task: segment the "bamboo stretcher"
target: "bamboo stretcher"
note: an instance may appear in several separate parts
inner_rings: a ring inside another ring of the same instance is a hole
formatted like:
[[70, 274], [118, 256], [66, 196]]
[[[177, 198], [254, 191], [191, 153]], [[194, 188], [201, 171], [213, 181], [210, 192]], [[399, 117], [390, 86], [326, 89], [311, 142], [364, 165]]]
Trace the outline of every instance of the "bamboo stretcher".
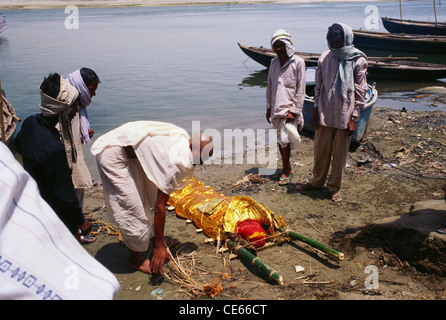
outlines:
[[226, 245], [242, 260], [250, 264], [269, 280], [277, 284], [283, 284], [283, 277], [269, 266], [261, 261], [255, 254], [258, 249], [247, 239], [240, 237], [238, 226], [245, 221], [258, 221], [265, 231], [267, 241], [264, 246], [268, 246], [271, 241], [281, 242], [294, 240], [302, 242], [308, 245], [329, 257], [340, 261], [344, 259], [344, 254], [315, 240], [288, 229], [282, 216], [275, 216], [268, 208], [249, 197], [243, 196], [230, 197], [219, 193], [202, 183], [197, 178], [191, 178], [183, 189], [173, 192], [169, 198], [168, 204], [175, 207], [176, 215], [182, 218], [191, 220], [197, 228], [202, 229], [205, 235], [218, 242], [225, 241]]

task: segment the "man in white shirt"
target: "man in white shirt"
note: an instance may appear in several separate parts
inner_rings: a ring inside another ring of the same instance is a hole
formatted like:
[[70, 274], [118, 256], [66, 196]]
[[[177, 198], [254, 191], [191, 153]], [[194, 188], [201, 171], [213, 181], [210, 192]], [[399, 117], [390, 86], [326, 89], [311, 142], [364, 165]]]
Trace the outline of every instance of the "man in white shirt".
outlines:
[[290, 34], [285, 30], [279, 28], [272, 36], [271, 43], [273, 51], [278, 55], [271, 62], [268, 75], [268, 81], [266, 93], [266, 119], [277, 131], [279, 148], [282, 160], [282, 169], [279, 179], [279, 185], [287, 185], [290, 181], [290, 176], [292, 172], [290, 161], [291, 150], [296, 148], [300, 141], [300, 137], [298, 131], [298, 127], [303, 127], [304, 122], [302, 113], [306, 87], [305, 76], [305, 63], [303, 59], [295, 55], [291, 40]]

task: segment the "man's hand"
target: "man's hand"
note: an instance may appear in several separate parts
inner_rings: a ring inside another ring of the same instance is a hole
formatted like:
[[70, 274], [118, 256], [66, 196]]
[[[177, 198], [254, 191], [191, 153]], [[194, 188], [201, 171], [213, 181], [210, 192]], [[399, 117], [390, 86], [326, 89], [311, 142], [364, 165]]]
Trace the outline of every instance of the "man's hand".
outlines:
[[296, 114], [292, 113], [293, 112], [288, 112], [286, 116], [286, 121], [287, 123], [290, 122], [294, 121], [296, 118]]
[[162, 272], [164, 264], [167, 259], [173, 259], [168, 253], [166, 247], [164, 238], [165, 212], [165, 208], [170, 195], [164, 193], [159, 189], [158, 192], [155, 206], [154, 229], [155, 232], [153, 256], [150, 265], [152, 274], [156, 274]]
[[91, 229], [91, 223], [87, 220], [85, 220], [83, 224], [80, 226], [80, 230], [83, 234], [87, 232]]
[[271, 118], [270, 120], [271, 116], [271, 109], [267, 109], [266, 114], [266, 118], [267, 122], [271, 124]]
[[167, 259], [171, 260], [173, 259], [169, 253], [168, 252], [164, 243], [160, 244], [155, 244], [153, 252], [153, 255], [150, 264], [150, 266], [152, 274], [155, 274], [160, 273], [163, 271], [163, 267]]
[[351, 120], [350, 120], [347, 127], [345, 132], [346, 136], [351, 136], [356, 130], [356, 123], [353, 119]]

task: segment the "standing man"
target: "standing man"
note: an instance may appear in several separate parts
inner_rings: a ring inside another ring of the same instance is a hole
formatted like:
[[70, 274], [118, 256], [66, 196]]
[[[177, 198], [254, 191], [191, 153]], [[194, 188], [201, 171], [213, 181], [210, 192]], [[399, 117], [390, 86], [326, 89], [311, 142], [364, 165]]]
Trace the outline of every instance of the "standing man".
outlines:
[[290, 34], [285, 30], [279, 29], [272, 35], [271, 44], [273, 50], [278, 56], [272, 59], [269, 70], [266, 94], [266, 119], [277, 130], [279, 149], [282, 160], [282, 170], [279, 179], [279, 185], [287, 185], [290, 181], [290, 176], [292, 172], [290, 161], [291, 150], [296, 148], [300, 142], [300, 137], [298, 131], [298, 126], [303, 127], [304, 122], [302, 113], [306, 87], [305, 78], [305, 63], [303, 59], [295, 55], [291, 40]]
[[328, 28], [327, 39], [329, 50], [323, 53], [319, 59], [315, 77], [316, 84], [314, 110], [311, 122], [312, 127], [315, 128], [313, 177], [312, 181], [302, 185], [299, 190], [321, 189], [324, 184], [328, 175], [329, 168], [331, 163], [331, 172], [327, 182], [327, 187], [333, 201], [342, 201], [340, 192], [342, 177], [346, 163], [351, 137], [355, 130], [359, 115], [364, 106], [367, 87], [366, 75], [367, 69], [367, 58], [365, 54], [353, 46], [353, 33], [350, 27], [341, 23], [336, 23]]
[[[85, 219], [79, 206], [72, 181], [70, 168], [76, 161], [76, 151], [73, 145], [71, 126], [71, 120], [78, 111], [78, 91], [66, 81], [58, 73], [53, 73], [44, 79], [40, 86], [41, 103], [40, 107], [41, 113], [28, 117], [23, 123], [22, 127], [15, 140], [16, 148], [21, 155], [24, 168], [36, 181], [42, 197], [50, 206], [70, 231], [80, 240], [79, 229], [86, 231], [89, 227], [89, 223]], [[60, 132], [55, 128], [58, 123], [60, 127]]]
[[[195, 136], [191, 139], [185, 130], [169, 123], [153, 121], [135, 121], [123, 125], [98, 138], [92, 146], [91, 151], [96, 157], [97, 163], [103, 186], [108, 218], [116, 224], [120, 230], [123, 241], [129, 250], [129, 267], [149, 274], [162, 272], [165, 261], [169, 256], [167, 251], [164, 237], [165, 209], [171, 192], [182, 188], [187, 179], [191, 177], [194, 171], [194, 164], [205, 160], [212, 155], [213, 149], [212, 139], [203, 135]], [[153, 256], [150, 262], [140, 254], [148, 250], [149, 240], [153, 240]], [[150, 211], [154, 208], [154, 217]]]
[[79, 91], [79, 111], [73, 118], [71, 122], [73, 134], [73, 140], [77, 155], [77, 161], [73, 164], [72, 171], [72, 179], [81, 209], [83, 209], [84, 197], [84, 189], [93, 187], [92, 179], [86, 163], [84, 157], [82, 145], [89, 143], [94, 133], [90, 126], [87, 109], [96, 93], [100, 81], [96, 73], [92, 70], [88, 68], [81, 68], [69, 74], [66, 80]]

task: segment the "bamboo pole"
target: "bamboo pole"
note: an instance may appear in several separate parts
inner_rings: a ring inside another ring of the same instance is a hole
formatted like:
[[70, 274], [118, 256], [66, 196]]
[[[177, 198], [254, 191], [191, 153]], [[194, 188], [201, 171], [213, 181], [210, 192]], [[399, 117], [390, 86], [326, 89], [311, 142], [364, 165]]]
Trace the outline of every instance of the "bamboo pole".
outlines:
[[400, 22], [402, 22], [402, 11], [401, 0], [399, 0], [399, 4], [400, 14]]
[[344, 254], [333, 249], [323, 244], [322, 244], [315, 240], [306, 236], [297, 233], [297, 232], [292, 231], [288, 230], [290, 231], [285, 231], [291, 239], [301, 241], [313, 247], [334, 258], [339, 260], [343, 260], [344, 258]]
[[228, 238], [227, 242], [237, 255], [240, 258], [246, 262], [251, 263], [254, 268], [259, 271], [265, 276], [269, 279], [273, 281], [277, 284], [282, 285], [283, 283], [283, 277], [273, 269], [264, 263], [257, 257], [247, 250], [233, 241]]
[[1, 129], [2, 141], [4, 143], [6, 143], [6, 137], [4, 121], [3, 103], [3, 95], [1, 89], [1, 80], [0, 82], [0, 104], [2, 111], [1, 109], [0, 116], [0, 125]]
[[436, 27], [438, 23], [437, 20], [436, 7], [435, 0], [433, 0], [433, 6], [435, 18], [435, 25]]

